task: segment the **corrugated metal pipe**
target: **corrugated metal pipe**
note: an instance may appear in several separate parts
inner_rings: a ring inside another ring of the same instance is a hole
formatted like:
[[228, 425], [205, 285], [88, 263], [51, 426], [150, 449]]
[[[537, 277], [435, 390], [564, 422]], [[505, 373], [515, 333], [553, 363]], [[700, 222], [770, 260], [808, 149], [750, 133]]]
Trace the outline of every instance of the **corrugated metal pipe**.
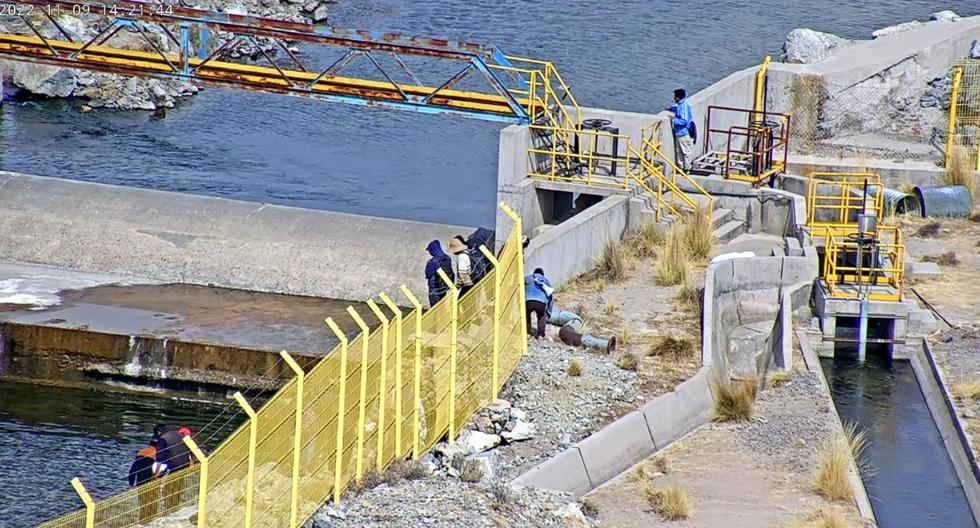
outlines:
[[968, 217], [971, 213], [973, 208], [972, 199], [968, 190], [965, 186], [958, 185], [954, 186], [934, 187], [914, 187], [914, 193], [919, 203], [922, 217], [938, 217], [961, 218]]
[[900, 214], [907, 214], [915, 216], [922, 216], [919, 200], [914, 194], [907, 194], [897, 190], [885, 188], [883, 195], [884, 216], [888, 216]]

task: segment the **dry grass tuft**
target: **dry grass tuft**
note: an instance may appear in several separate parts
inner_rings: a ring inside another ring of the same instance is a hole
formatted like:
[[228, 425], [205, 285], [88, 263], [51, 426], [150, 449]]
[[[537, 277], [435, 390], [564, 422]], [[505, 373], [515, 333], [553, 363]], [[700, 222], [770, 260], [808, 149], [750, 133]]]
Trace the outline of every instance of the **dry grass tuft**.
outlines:
[[597, 505], [595, 501], [587, 497], [582, 499], [580, 507], [581, 512], [587, 517], [592, 518], [597, 518], [599, 514], [599, 510]]
[[938, 222], [933, 221], [925, 224], [918, 228], [915, 232], [916, 237], [924, 238], [928, 238], [932, 237], [936, 235], [940, 232], [941, 224]]
[[596, 268], [599, 274], [609, 280], [618, 281], [626, 278], [629, 268], [629, 264], [628, 257], [622, 245], [615, 240], [607, 239], [602, 252], [596, 263]]
[[657, 253], [657, 249], [662, 246], [666, 238], [659, 225], [654, 222], [648, 222], [636, 233], [626, 241], [625, 246], [628, 253], [639, 258], [652, 257]]
[[460, 473], [460, 479], [465, 482], [472, 483], [480, 482], [484, 475], [480, 463], [474, 460], [466, 460], [463, 464]]
[[355, 484], [355, 488], [357, 492], [363, 492], [374, 488], [383, 483], [388, 482], [388, 478], [384, 475], [375, 469], [371, 469], [364, 473], [361, 480]]
[[942, 178], [942, 183], [949, 186], [956, 185], [961, 185], [966, 187], [972, 199], [975, 201], [978, 193], [978, 182], [973, 173], [974, 169], [972, 165], [972, 155], [969, 150], [961, 147], [955, 147], [951, 157], [951, 161], [950, 166], [946, 168]]
[[771, 388], [775, 388], [779, 386], [789, 380], [791, 376], [790, 372], [782, 370], [776, 370], [769, 373], [766, 377], [766, 383], [767, 387]]
[[687, 281], [689, 272], [688, 265], [688, 256], [685, 248], [684, 233], [682, 228], [675, 225], [671, 231], [663, 250], [658, 254], [655, 265], [655, 280], [657, 284], [664, 286], [678, 285]]
[[613, 316], [618, 312], [618, 305], [614, 301], [610, 300], [605, 304], [604, 311], [605, 316]]
[[636, 371], [638, 367], [638, 362], [636, 356], [628, 352], [621, 355], [616, 361], [616, 366], [623, 370]]
[[386, 469], [385, 473], [389, 475], [388, 481], [392, 482], [400, 480], [417, 480], [428, 477], [430, 473], [428, 467], [423, 462], [416, 460], [396, 460]]
[[689, 500], [686, 493], [678, 487], [674, 486], [662, 489], [656, 489], [648, 484], [644, 489], [645, 496], [652, 510], [665, 520], [683, 520], [690, 518], [691, 510]]
[[973, 380], [973, 381], [956, 384], [952, 387], [951, 392], [953, 396], [961, 399], [974, 400], [980, 399], [980, 380]]
[[801, 521], [797, 521], [791, 524], [788, 528], [849, 528], [853, 526], [842, 514], [835, 510], [827, 508], [821, 508], [805, 516]]
[[659, 455], [652, 460], [652, 464], [657, 472], [665, 474], [669, 473], [669, 461], [666, 455]]
[[567, 369], [567, 374], [573, 377], [577, 377], [581, 376], [582, 372], [582, 365], [578, 360], [572, 359], [569, 363]]
[[723, 378], [715, 381], [712, 385], [715, 397], [713, 420], [719, 422], [748, 420], [752, 414], [759, 381], [753, 378], [742, 380], [732, 380]]
[[676, 338], [670, 335], [659, 337], [655, 342], [651, 344], [647, 352], [647, 356], [656, 356], [668, 358], [675, 360], [691, 356], [694, 354], [695, 348], [692, 342], [686, 338]]
[[633, 481], [643, 482], [648, 480], [650, 476], [646, 470], [645, 463], [641, 463], [635, 466], [633, 470], [630, 474], [628, 478]]
[[848, 473], [852, 457], [857, 463], [859, 469], [863, 467], [863, 455], [867, 445], [865, 431], [858, 432], [854, 424], [846, 424], [842, 434], [830, 439], [821, 454], [818, 467], [814, 476], [813, 489], [821, 496], [832, 501], [851, 502], [854, 497], [854, 491], [848, 477]]
[[909, 195], [913, 194], [915, 186], [909, 179], [903, 179], [900, 184], [898, 190], [903, 193]]
[[927, 255], [921, 258], [923, 261], [936, 263], [943, 266], [956, 266], [960, 264], [960, 261], [954, 251], [951, 250], [938, 255]]
[[980, 210], [974, 210], [968, 219], [974, 222], [980, 223]]
[[685, 281], [679, 290], [676, 300], [682, 309], [700, 313], [702, 309], [704, 291], [703, 287], [697, 287], [689, 281]]
[[716, 241], [713, 234], [713, 227], [709, 220], [705, 219], [701, 214], [690, 214], [684, 222], [683, 232], [687, 248], [693, 257], [699, 259], [706, 259], [710, 257]]
[[621, 330], [619, 335], [617, 338], [617, 347], [622, 347], [627, 345], [632, 342], [632, 337], [630, 332], [629, 327], [624, 326]]

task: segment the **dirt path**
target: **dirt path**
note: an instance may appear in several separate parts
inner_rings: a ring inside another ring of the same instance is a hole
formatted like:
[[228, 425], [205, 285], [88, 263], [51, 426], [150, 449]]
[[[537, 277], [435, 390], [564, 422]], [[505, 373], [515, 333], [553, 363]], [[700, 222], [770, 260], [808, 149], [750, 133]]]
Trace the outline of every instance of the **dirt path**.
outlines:
[[[815, 373], [796, 371], [787, 381], [760, 394], [752, 420], [741, 423], [712, 423], [700, 428], [643, 463], [646, 477], [639, 477], [635, 471], [591, 493], [587, 498], [597, 506], [600, 526], [631, 528], [659, 526], [752, 528], [789, 526], [821, 508], [836, 509], [855, 526], [860, 526], [857, 510], [853, 505], [826, 502], [811, 490], [812, 477], [822, 447], [836, 427], [826, 396]], [[652, 511], [646, 500], [644, 488], [648, 484], [654, 488], [676, 486], [686, 491], [692, 510], [690, 518], [682, 521], [665, 521]]]

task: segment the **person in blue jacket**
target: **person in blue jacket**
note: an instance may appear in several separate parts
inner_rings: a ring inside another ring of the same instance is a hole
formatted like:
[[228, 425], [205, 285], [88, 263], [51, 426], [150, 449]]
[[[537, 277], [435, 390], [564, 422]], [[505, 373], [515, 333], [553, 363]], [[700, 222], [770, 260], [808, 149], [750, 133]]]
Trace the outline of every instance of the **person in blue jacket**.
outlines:
[[[553, 309], [553, 296], [554, 290], [550, 282], [545, 276], [542, 268], [536, 268], [532, 274], [525, 277], [524, 281], [525, 291], [525, 298], [526, 318], [528, 322], [528, 337], [539, 338], [545, 337], [545, 329]], [[532, 319], [532, 315], [537, 317], [536, 321]]]
[[427, 245], [426, 250], [430, 257], [425, 266], [425, 277], [427, 281], [428, 289], [428, 299], [430, 307], [433, 306], [446, 295], [448, 288], [436, 272], [441, 267], [451, 281], [455, 280], [453, 269], [452, 259], [443, 250], [438, 240], [433, 240]]
[[672, 125], [675, 147], [675, 159], [678, 166], [685, 171], [690, 171], [693, 159], [694, 134], [692, 130], [695, 126], [692, 111], [684, 89], [675, 89], [674, 94], [674, 104], [669, 107], [668, 111], [673, 112]]

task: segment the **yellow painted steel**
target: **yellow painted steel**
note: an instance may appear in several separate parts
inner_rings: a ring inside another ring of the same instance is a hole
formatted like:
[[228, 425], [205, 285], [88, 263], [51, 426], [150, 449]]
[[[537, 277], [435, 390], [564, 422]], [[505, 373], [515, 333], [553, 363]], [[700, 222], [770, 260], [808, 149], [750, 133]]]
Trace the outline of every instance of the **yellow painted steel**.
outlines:
[[379, 296], [389, 310], [394, 314], [395, 318], [396, 337], [395, 338], [395, 352], [396, 364], [395, 368], [396, 378], [395, 382], [396, 392], [395, 408], [396, 408], [395, 450], [398, 455], [403, 452], [402, 433], [404, 420], [403, 411], [403, 335], [402, 327], [403, 325], [403, 316], [402, 311], [392, 300], [386, 293], [380, 291]]
[[75, 477], [71, 481], [72, 486], [82, 501], [85, 507], [85, 528], [93, 528], [95, 520], [95, 504], [91, 497], [81, 482], [79, 478]]
[[404, 295], [414, 307], [414, 325], [415, 330], [413, 342], [414, 348], [413, 389], [413, 441], [412, 456], [413, 460], [418, 460], [421, 453], [420, 444], [420, 426], [421, 422], [419, 414], [421, 407], [421, 365], [422, 343], [422, 313], [423, 307], [416, 297], [405, 285], [401, 285], [400, 289]]
[[[491, 401], [495, 402], [498, 400], [499, 382], [500, 323], [500, 273], [493, 275], [493, 332]], [[483, 245], [479, 245], [479, 249], [491, 265], [495, 268], [499, 267], [499, 262], [494, 254]]]
[[246, 481], [244, 523], [244, 528], [251, 528], [252, 523], [255, 465], [257, 438], [257, 416], [255, 411], [241, 393], [236, 391], [233, 396], [236, 401], [248, 417], [249, 436], [248, 453], [248, 467]]
[[296, 528], [298, 520], [298, 509], [299, 493], [298, 489], [300, 465], [300, 457], [302, 445], [303, 418], [304, 406], [304, 371], [286, 351], [282, 350], [279, 354], [296, 376], [295, 399], [295, 412], [293, 442], [293, 456], [291, 490], [289, 524], [290, 528]]
[[446, 296], [451, 304], [449, 360], [449, 387], [448, 414], [449, 426], [448, 440], [451, 445], [455, 442], [456, 432], [456, 418], [455, 414], [456, 394], [457, 355], [458, 335], [458, 321], [459, 305], [458, 300], [459, 290], [440, 267], [437, 272], [449, 291]]
[[[294, 496], [298, 496], [296, 524], [307, 522], [326, 500], [340, 501], [344, 491], [369, 469], [376, 469], [378, 428], [381, 424], [378, 404], [382, 356], [382, 328], [371, 330], [355, 311], [352, 317], [362, 331], [350, 340], [336, 321], [325, 321], [340, 342], [304, 374], [302, 391], [298, 391], [299, 376], [290, 376], [272, 398], [198, 464], [94, 503], [94, 528], [116, 528], [185, 522], [171, 515], [195, 506], [205, 514], [197, 520], [209, 528], [241, 528], [248, 511], [248, 475], [254, 470], [251, 526], [290, 526]], [[409, 457], [416, 458], [470, 419], [507, 380], [524, 354], [527, 341], [524, 314], [521, 223], [507, 207], [508, 216], [516, 220], [496, 258], [496, 265], [472, 288], [457, 300], [448, 295], [426, 311], [413, 293], [401, 287], [412, 308], [402, 311], [402, 345], [396, 338], [385, 347], [388, 357], [383, 465]], [[77, 528], [82, 526], [87, 512], [81, 509], [42, 525], [46, 528]], [[456, 376], [450, 383], [454, 310], [456, 319]], [[296, 428], [297, 394], [303, 394], [300, 428]], [[398, 317], [389, 318], [389, 336], [398, 334]], [[412, 437], [399, 445], [391, 429]], [[292, 478], [297, 452], [300, 460], [298, 478]], [[403, 353], [402, 369], [397, 369], [398, 348]], [[401, 392], [403, 404], [391, 406]], [[257, 436], [252, 450], [251, 431], [254, 427]], [[196, 438], [206, 438], [204, 430], [196, 432]], [[349, 350], [361, 350], [361, 354], [349, 354]]]
[[[337, 413], [336, 446], [334, 473], [334, 482], [342, 482], [343, 463], [345, 414], [343, 410], [345, 407], [348, 354], [348, 341], [347, 337], [332, 318], [329, 317], [324, 321], [338, 339], [340, 348], [340, 368], [337, 399], [339, 412]], [[333, 501], [339, 504], [342, 487], [336, 484], [333, 488]]]
[[368, 306], [381, 323], [382, 329], [380, 375], [378, 402], [378, 413], [376, 467], [381, 468], [384, 466], [384, 446], [386, 403], [387, 395], [387, 367], [389, 327], [390, 322], [378, 306], [372, 299], [367, 301]]
[[[955, 126], [957, 114], [958, 102], [959, 88], [963, 72], [963, 66], [954, 68], [950, 92], [950, 103], [948, 124], [946, 148], [944, 159], [944, 166], [948, 171], [952, 166], [952, 159], [953, 155]], [[980, 156], [978, 156], [978, 164], [980, 164]]]
[[182, 439], [184, 443], [198, 461], [200, 468], [198, 499], [197, 522], [197, 528], [206, 528], [207, 508], [207, 500], [208, 494], [207, 490], [208, 474], [208, 459], [199, 448], [190, 436], [184, 436]]
[[764, 59], [759, 68], [756, 78], [754, 104], [753, 108], [754, 112], [752, 121], [755, 123], [761, 123], [763, 120], [762, 112], [764, 107], [765, 85], [767, 70], [772, 58], [767, 55]]
[[[856, 228], [858, 214], [865, 212], [874, 214], [879, 221], [883, 220], [884, 187], [877, 173], [848, 173], [814, 172], [809, 175], [806, 200], [807, 208], [807, 225], [812, 231], [827, 228], [846, 230]], [[865, 182], [867, 182], [868, 197], [865, 197]]]
[[368, 372], [366, 366], [368, 362], [369, 339], [368, 337], [370, 330], [365, 322], [353, 307], [348, 306], [346, 310], [361, 330], [361, 360], [359, 369], [360, 373], [360, 380], [359, 389], [360, 391], [358, 413], [356, 466], [356, 479], [359, 484], [364, 474], [364, 453], [365, 433], [367, 384]]
[[[874, 236], [877, 240], [876, 251], [872, 255], [864, 254], [865, 258], [870, 260], [870, 265], [862, 266], [859, 274], [856, 259], [858, 243], [854, 237], [857, 233], [856, 229], [845, 231], [828, 228], [824, 229], [825, 243], [825, 253], [822, 280], [831, 298], [859, 298], [859, 289], [865, 289], [869, 300], [901, 302], [903, 291], [905, 249], [900, 229], [894, 226], [879, 226]], [[854, 264], [847, 261], [851, 258], [855, 258]]]

